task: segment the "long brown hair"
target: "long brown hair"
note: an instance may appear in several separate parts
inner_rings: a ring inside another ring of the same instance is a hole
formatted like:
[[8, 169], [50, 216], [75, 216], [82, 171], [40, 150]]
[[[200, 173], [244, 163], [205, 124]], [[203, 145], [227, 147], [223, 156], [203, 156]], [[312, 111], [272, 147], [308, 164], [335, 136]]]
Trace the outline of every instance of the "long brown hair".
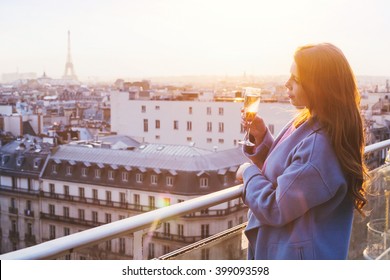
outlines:
[[343, 170], [347, 177], [349, 185], [349, 192], [352, 196], [355, 207], [360, 213], [364, 214], [362, 210], [363, 206], [367, 203], [366, 196], [366, 183], [368, 176], [368, 172], [364, 160], [364, 156], [365, 140], [363, 122], [360, 112], [360, 94], [357, 86], [356, 79], [348, 62], [341, 50], [332, 44], [326, 43], [312, 45], [306, 45], [297, 49], [294, 55], [294, 59], [297, 66], [299, 79], [307, 97], [309, 105], [304, 109], [300, 113], [295, 120], [296, 125], [310, 119], [312, 115], [318, 120], [329, 136], [333, 147]]

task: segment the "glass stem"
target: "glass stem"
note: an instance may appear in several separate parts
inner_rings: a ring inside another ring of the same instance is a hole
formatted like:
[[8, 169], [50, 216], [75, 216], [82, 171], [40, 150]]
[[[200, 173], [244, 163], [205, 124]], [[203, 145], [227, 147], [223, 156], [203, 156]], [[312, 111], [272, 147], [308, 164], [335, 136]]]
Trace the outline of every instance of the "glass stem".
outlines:
[[246, 135], [246, 139], [249, 143], [250, 141], [250, 127], [252, 122], [247, 122], [248, 126], [247, 132]]

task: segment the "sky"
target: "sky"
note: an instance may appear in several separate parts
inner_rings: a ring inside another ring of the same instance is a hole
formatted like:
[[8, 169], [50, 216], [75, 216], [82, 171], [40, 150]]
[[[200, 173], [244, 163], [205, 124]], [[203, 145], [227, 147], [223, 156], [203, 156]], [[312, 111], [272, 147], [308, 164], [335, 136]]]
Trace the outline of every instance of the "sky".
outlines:
[[179, 0], [0, 0], [0, 74], [35, 72], [39, 77], [45, 72], [49, 77], [59, 78], [64, 74], [67, 55], [68, 29], [71, 35], [71, 55], [76, 74], [80, 79], [101, 78], [144, 78], [158, 76], [217, 75], [288, 75], [294, 51], [298, 46], [309, 43], [330, 42], [342, 49], [356, 75], [390, 76], [390, 1], [384, 0]]

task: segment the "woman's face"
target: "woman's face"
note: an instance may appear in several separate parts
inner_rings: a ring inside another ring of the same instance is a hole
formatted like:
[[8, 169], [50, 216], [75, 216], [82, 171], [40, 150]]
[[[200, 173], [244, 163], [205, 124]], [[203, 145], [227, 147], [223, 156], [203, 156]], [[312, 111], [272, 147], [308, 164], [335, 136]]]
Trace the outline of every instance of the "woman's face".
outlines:
[[293, 62], [290, 69], [290, 73], [291, 75], [289, 79], [285, 84], [285, 85], [287, 89], [287, 93], [290, 99], [290, 103], [296, 107], [304, 107], [308, 106], [308, 102], [306, 94], [300, 82], [297, 66], [295, 62]]

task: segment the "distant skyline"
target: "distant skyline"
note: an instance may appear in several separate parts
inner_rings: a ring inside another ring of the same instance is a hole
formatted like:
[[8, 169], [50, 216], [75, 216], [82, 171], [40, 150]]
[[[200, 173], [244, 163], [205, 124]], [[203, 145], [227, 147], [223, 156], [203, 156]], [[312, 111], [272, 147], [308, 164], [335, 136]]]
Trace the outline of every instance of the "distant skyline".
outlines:
[[35, 72], [39, 78], [44, 72], [51, 78], [61, 78], [64, 73], [67, 54], [67, 31], [71, 31], [71, 53], [75, 71], [80, 80], [127, 78], [145, 78], [157, 76], [215, 75], [221, 76], [254, 75], [288, 75], [295, 47], [308, 43], [330, 42], [342, 48], [356, 75], [390, 76], [390, 15], [390, 2], [386, 0], [272, 0], [120, 0], [74, 0], [60, 1], [38, 0], [0, 0], [0, 74]]

